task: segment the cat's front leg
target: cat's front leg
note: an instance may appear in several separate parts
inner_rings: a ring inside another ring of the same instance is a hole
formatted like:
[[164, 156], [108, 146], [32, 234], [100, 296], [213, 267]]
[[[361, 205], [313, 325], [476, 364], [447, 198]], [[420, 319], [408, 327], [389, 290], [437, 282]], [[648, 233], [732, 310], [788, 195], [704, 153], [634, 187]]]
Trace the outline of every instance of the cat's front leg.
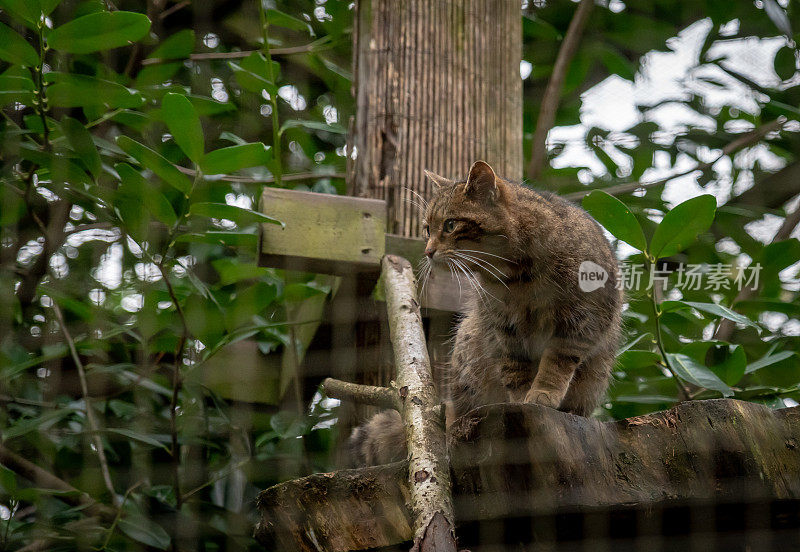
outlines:
[[567, 392], [574, 374], [580, 362], [580, 358], [574, 355], [547, 349], [541, 359], [537, 373], [532, 384], [525, 397], [525, 403], [534, 403], [553, 408], [559, 407]]

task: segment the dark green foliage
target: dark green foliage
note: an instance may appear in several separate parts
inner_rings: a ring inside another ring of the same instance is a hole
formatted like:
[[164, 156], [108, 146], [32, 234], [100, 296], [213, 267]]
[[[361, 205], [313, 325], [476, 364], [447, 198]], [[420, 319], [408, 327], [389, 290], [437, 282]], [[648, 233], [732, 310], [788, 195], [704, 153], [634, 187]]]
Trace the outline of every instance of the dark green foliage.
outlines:
[[[258, 223], [281, 223], [258, 209], [264, 184], [343, 193], [344, 181], [324, 176], [346, 170], [344, 130], [354, 110], [350, 89], [352, 10], [347, 0], [280, 2], [260, 14], [259, 2], [166, 2], [163, 12], [147, 12], [156, 3], [122, 0], [112, 12], [103, 1], [0, 0], [0, 311], [0, 446], [18, 453], [114, 511], [112, 516], [90, 516], [72, 491], [49, 489], [0, 464], [0, 549], [13, 550], [40, 538], [50, 550], [252, 550], [252, 501], [257, 491], [281, 480], [331, 468], [336, 416], [322, 401], [304, 409], [293, 381], [299, 328], [309, 321], [291, 316], [330, 292], [329, 279], [257, 267]], [[705, 194], [669, 209], [658, 187], [639, 195], [591, 193], [583, 204], [615, 237], [638, 250], [627, 261], [665, 271], [665, 291], [630, 290], [626, 315], [627, 341], [620, 352], [613, 386], [602, 416], [620, 418], [665, 408], [684, 398], [731, 396], [779, 407], [800, 399], [796, 291], [787, 281], [797, 277], [800, 243], [788, 234], [768, 246], [743, 227], [766, 216], [785, 216], [786, 189], [799, 193], [797, 179], [763, 168], [756, 157], [731, 153], [730, 187], [751, 177], [765, 194], [754, 200], [719, 202]], [[736, 124], [760, 126], [779, 117], [798, 118], [797, 53], [792, 43], [777, 49], [772, 66], [786, 85], [756, 83], [725, 59], [708, 56], [714, 43], [738, 37], [774, 38], [800, 26], [795, 3], [781, 17], [771, 1], [770, 15], [747, 2], [631, 0], [617, 13], [598, 5], [566, 78], [557, 124], [579, 123], [582, 93], [611, 74], [633, 80], [649, 50], [668, 51], [667, 40], [689, 25], [708, 16], [712, 28], [697, 54], [696, 65], [716, 70], [695, 77], [709, 86], [730, 87], [733, 82], [758, 93], [758, 111], [748, 114], [733, 105], [713, 106], [691, 89], [674, 101], [712, 125], [689, 126], [667, 140], [651, 115], [659, 105], [638, 105], [642, 120], [621, 134], [593, 128], [580, 142], [604, 165], [607, 174], [590, 177], [591, 189], [640, 180], [659, 158], [701, 162], [742, 136]], [[540, 99], [576, 4], [550, 1], [525, 13], [525, 59], [534, 65], [525, 85], [525, 137], [530, 140]], [[740, 261], [738, 250], [762, 266], [758, 291], [737, 298], [734, 270], [722, 271], [718, 290], [681, 288], [679, 264], [732, 265]], [[565, 194], [586, 189], [578, 180], [579, 167], [547, 168], [539, 185]], [[797, 163], [798, 133], [789, 126], [761, 144], [789, 165]], [[234, 385], [250, 369], [242, 359], [258, 363], [258, 404], [238, 400]], [[700, 187], [717, 185], [720, 175], [710, 165], [697, 170]], [[104, 482], [96, 441], [101, 442], [115, 499]], [[739, 19], [736, 36], [720, 36], [721, 25]], [[271, 49], [306, 46], [301, 53], [272, 55]], [[734, 324], [727, 336], [712, 337], [726, 319]], [[225, 387], [208, 375], [212, 368], [225, 376]], [[90, 400], [81, 390], [80, 371], [85, 372]], [[87, 406], [99, 425], [93, 429]]]

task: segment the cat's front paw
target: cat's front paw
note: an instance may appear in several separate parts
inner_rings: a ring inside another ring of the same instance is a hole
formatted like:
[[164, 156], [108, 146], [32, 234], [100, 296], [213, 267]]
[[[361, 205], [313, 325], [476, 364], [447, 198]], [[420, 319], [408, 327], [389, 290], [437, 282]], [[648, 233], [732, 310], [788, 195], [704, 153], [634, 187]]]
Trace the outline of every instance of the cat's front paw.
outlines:
[[526, 394], [525, 403], [532, 403], [552, 408], [558, 408], [560, 401], [553, 393], [537, 389], [532, 389]]

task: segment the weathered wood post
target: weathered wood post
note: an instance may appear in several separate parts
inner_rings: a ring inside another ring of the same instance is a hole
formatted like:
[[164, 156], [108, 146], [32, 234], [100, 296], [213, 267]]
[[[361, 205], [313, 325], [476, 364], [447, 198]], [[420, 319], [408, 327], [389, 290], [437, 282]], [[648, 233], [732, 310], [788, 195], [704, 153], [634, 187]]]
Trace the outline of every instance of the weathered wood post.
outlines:
[[[412, 260], [424, 247], [407, 239], [421, 237], [421, 213], [419, 204], [431, 197], [431, 185], [424, 176], [424, 169], [449, 177], [463, 177], [476, 158], [488, 161], [506, 178], [521, 180], [523, 173], [522, 134], [522, 81], [518, 70], [522, 52], [521, 9], [517, 0], [359, 0], [356, 4], [353, 56], [354, 81], [353, 92], [357, 99], [356, 114], [350, 125], [348, 149], [348, 184], [350, 195], [385, 200], [387, 243], [394, 246], [391, 250]], [[393, 371], [378, 364], [388, 356], [380, 348], [387, 341], [374, 339], [387, 329], [370, 314], [384, 309], [360, 299], [356, 324], [357, 368], [353, 374], [337, 369], [335, 376], [367, 384], [387, 385]], [[442, 278], [429, 284], [425, 304], [441, 310], [426, 311], [432, 363], [444, 361], [450, 345], [444, 345], [452, 327], [452, 317], [453, 299], [444, 299], [446, 291], [459, 289]], [[348, 426], [347, 413], [340, 418], [341, 428]], [[362, 419], [369, 413], [362, 408], [355, 419]]]
[[515, 0], [360, 0], [357, 4], [354, 51], [355, 92], [357, 100], [355, 121], [350, 134], [351, 165], [348, 176], [351, 193], [358, 196], [385, 199], [388, 203], [387, 232], [412, 237], [421, 236], [420, 218], [415, 192], [426, 199], [430, 197], [430, 185], [424, 178], [424, 168], [448, 177], [464, 176], [474, 160], [484, 159], [508, 179], [521, 180], [523, 171], [522, 136], [522, 83], [519, 72], [522, 44], [520, 3]]

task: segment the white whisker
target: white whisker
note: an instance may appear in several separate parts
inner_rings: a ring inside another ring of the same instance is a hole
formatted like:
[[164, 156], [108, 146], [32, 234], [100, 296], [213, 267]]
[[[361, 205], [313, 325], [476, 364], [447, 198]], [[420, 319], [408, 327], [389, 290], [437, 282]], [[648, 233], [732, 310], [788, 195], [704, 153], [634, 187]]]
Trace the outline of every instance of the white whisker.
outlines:
[[517, 264], [516, 262], [512, 260], [502, 256], [491, 253], [490, 253], [483, 251], [467, 249], [459, 249], [459, 251], [473, 253], [483, 254], [498, 258], [505, 261], [510, 263]]
[[428, 201], [424, 198], [417, 192], [411, 188], [406, 186], [404, 186], [404, 188], [413, 194], [421, 201], [424, 206], [424, 207], [423, 211], [427, 209], [429, 205]]
[[[469, 267], [465, 265], [463, 261], [453, 258], [454, 263], [461, 268], [470, 283], [476, 291], [481, 299], [485, 298], [487, 295], [492, 298], [499, 301], [497, 298], [486, 290]], [[484, 304], [486, 306], [485, 301]]]
[[473, 262], [482, 268], [492, 276], [507, 289], [509, 289], [507, 284], [499, 277], [508, 278], [508, 275], [507, 275], [491, 263], [489, 261], [455, 251], [454, 254], [460, 258]]

